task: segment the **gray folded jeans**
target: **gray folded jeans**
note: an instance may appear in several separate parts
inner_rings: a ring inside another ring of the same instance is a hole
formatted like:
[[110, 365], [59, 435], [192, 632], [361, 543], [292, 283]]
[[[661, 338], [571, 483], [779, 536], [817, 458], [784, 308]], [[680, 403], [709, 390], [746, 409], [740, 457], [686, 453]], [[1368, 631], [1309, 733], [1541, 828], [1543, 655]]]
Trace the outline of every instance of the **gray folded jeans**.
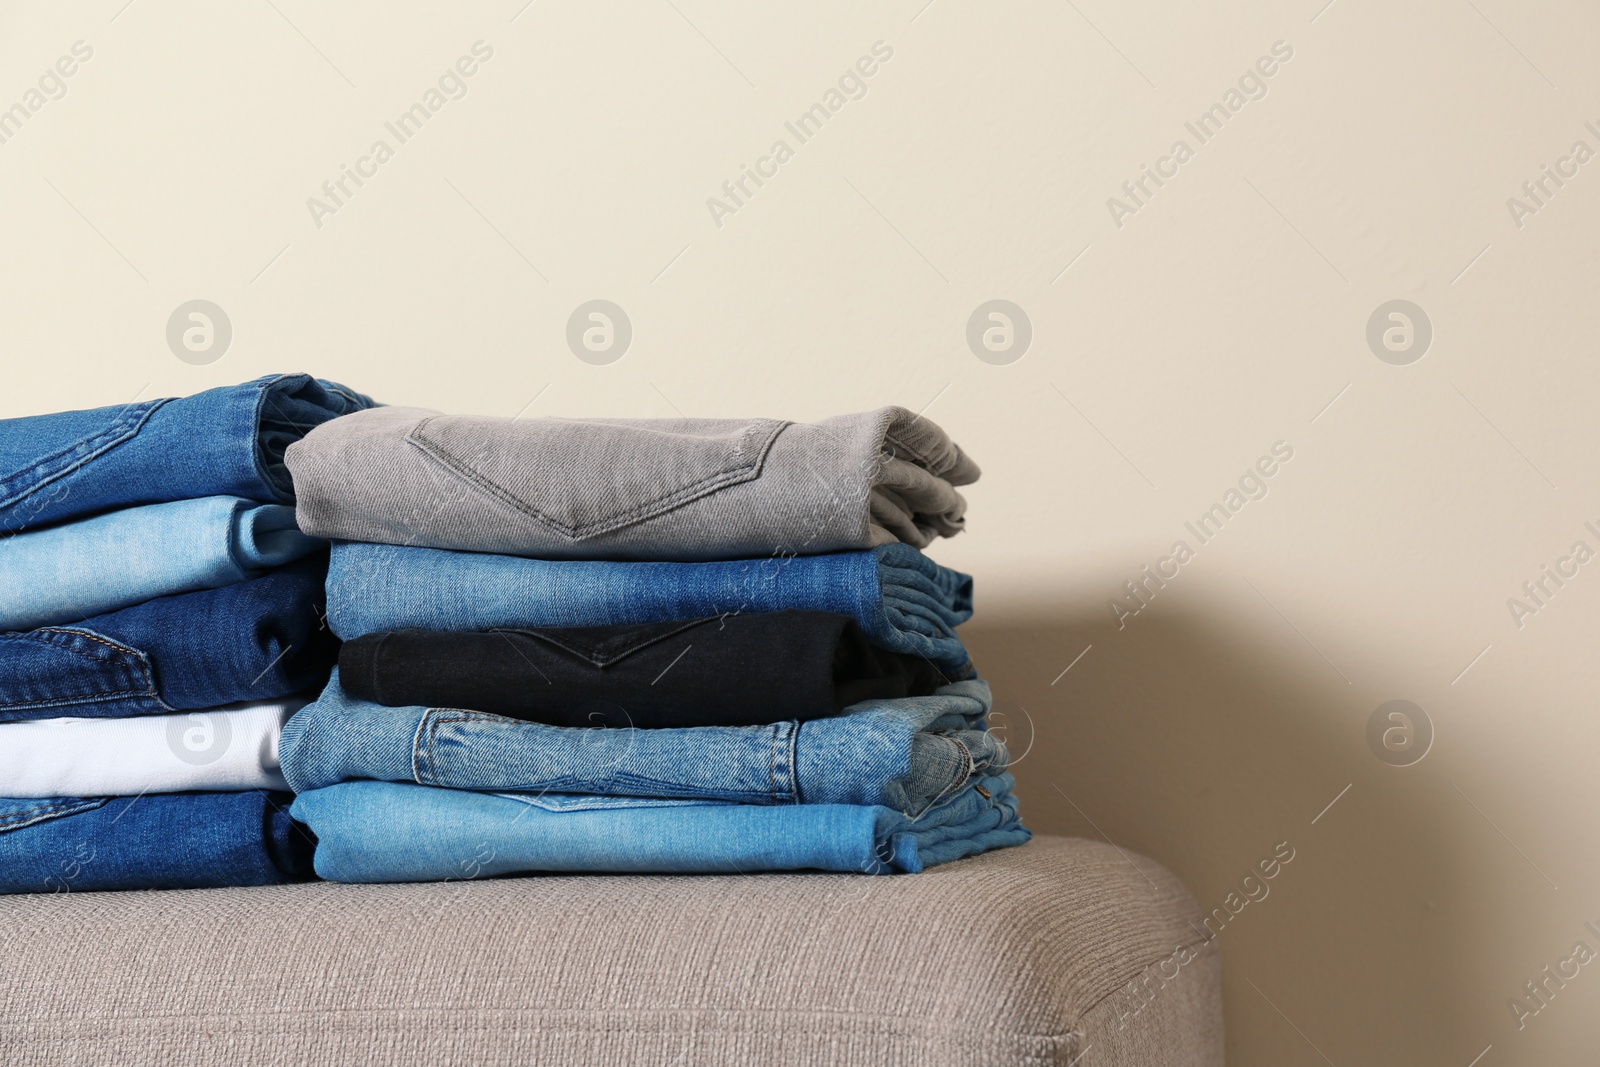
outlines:
[[326, 422], [289, 447], [285, 456], [298, 498], [298, 523], [306, 533], [324, 538], [512, 554], [551, 559], [669, 560], [694, 561], [864, 549], [901, 540], [919, 548], [963, 529], [965, 502], [954, 487], [976, 481], [980, 470], [936, 424], [896, 406], [807, 424], [765, 419], [519, 419], [444, 415], [422, 409], [387, 407], [359, 412]]

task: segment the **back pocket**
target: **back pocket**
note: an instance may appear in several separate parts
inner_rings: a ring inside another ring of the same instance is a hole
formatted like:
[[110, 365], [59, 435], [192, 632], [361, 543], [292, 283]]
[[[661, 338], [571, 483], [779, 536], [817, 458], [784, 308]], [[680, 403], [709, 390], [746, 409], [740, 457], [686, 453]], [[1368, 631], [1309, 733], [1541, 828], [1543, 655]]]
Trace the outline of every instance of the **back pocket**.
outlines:
[[58, 708], [60, 714], [72, 714], [74, 706], [130, 698], [144, 698], [151, 702], [150, 713], [168, 710], [158, 699], [147, 654], [84, 628], [48, 627], [31, 631], [0, 634], [0, 721], [20, 717], [33, 719], [36, 715], [19, 715], [14, 713]]
[[669, 799], [617, 796], [559, 794], [509, 793], [491, 794], [505, 799], [514, 800], [555, 813], [654, 808], [678, 808], [723, 805], [727, 802], [698, 799]]
[[505, 629], [492, 632], [524, 635], [556, 647], [597, 668], [610, 667], [636, 653], [686, 631], [721, 619], [720, 615], [704, 618], [624, 626], [608, 626], [577, 628]]
[[90, 798], [64, 797], [66, 798], [28, 799], [0, 798], [0, 833], [13, 830], [18, 830], [41, 823], [95, 809], [105, 805], [111, 798], [106, 797]]
[[524, 422], [471, 416], [434, 416], [417, 423], [407, 442], [481, 491], [517, 509], [568, 540], [576, 541], [599, 536], [653, 518], [718, 490], [758, 478], [769, 447], [787, 422], [762, 419], [745, 421], [697, 419], [663, 420], [652, 426], [601, 420], [538, 419]]
[[[5, 420], [0, 420], [0, 513], [4, 513], [41, 489], [77, 471], [81, 467], [135, 436], [153, 411], [169, 401], [162, 399], [127, 405]], [[33, 514], [43, 509], [42, 505], [32, 509]]]

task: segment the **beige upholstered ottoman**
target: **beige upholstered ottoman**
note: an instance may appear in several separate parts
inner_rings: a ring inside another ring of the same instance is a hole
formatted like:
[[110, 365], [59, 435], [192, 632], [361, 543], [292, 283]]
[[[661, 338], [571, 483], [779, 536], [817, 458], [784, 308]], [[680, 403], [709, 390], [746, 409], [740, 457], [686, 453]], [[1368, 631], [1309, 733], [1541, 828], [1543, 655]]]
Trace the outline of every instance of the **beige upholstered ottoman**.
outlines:
[[475, 882], [370, 886], [335, 885], [0, 898], [0, 1064], [21, 1065], [420, 1065], [568, 1065], [957, 1064], [1214, 1065], [1223, 1063], [1219, 957], [1204, 942], [1199, 910], [1181, 885], [1159, 866], [1101, 843], [1061, 838], [1044, 838], [912, 876], [787, 875], [526, 877]]

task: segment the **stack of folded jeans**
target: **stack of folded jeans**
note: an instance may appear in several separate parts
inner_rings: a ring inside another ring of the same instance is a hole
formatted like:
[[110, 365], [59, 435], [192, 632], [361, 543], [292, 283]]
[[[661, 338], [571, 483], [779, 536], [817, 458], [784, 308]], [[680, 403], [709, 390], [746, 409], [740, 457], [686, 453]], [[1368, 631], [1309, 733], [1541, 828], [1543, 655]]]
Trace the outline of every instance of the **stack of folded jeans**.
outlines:
[[327, 546], [297, 529], [285, 449], [318, 424], [373, 406], [367, 397], [306, 375], [279, 375], [181, 398], [145, 401], [109, 408], [0, 420], [0, 892], [270, 884], [310, 876], [310, 838], [287, 814], [290, 797], [278, 765], [278, 741], [285, 720], [326, 684], [338, 646], [322, 621]]
[[336, 676], [284, 729], [279, 756], [298, 819], [315, 831], [315, 872], [327, 879], [355, 882], [438, 880], [530, 871], [722, 872], [768, 870], [909, 871], [1029, 839], [1018, 818], [1005, 747], [986, 730], [990, 696], [953, 629], [971, 615], [971, 579], [937, 565], [918, 549], [962, 529], [965, 504], [955, 487], [975, 481], [979, 470], [937, 426], [897, 407], [805, 425], [771, 420], [507, 420], [378, 407], [324, 424], [287, 449], [304, 532], [334, 540], [328, 578], [327, 622], [343, 643]]

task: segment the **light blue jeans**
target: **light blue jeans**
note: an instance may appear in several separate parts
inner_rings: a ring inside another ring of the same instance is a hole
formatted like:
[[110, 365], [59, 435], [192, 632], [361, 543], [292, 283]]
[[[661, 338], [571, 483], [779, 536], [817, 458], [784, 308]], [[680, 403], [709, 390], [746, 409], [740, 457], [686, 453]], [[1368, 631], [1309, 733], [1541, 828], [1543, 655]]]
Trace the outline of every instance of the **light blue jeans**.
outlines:
[[558, 727], [465, 710], [416, 707], [391, 708], [352, 697], [339, 687], [337, 673], [320, 698], [290, 717], [279, 740], [279, 762], [290, 787], [299, 793], [362, 778], [485, 791], [541, 792], [716, 800], [756, 804], [877, 805], [915, 816], [978, 778], [1004, 771], [1009, 757], [1003, 744], [984, 728], [991, 700], [988, 684], [977, 679], [954, 683], [929, 696], [862, 702], [838, 717], [765, 726], [640, 729]]
[[314, 868], [322, 878], [345, 882], [440, 881], [536, 871], [702, 873], [735, 873], [806, 869], [873, 874], [912, 872], [994, 848], [1023, 844], [1032, 836], [1020, 823], [1009, 774], [979, 780], [914, 820], [886, 807], [841, 805], [764, 806], [696, 801], [564, 795], [496, 794], [370, 781], [346, 783], [298, 795], [290, 812], [317, 835]]
[[799, 609], [835, 612], [853, 617], [870, 641], [891, 651], [924, 656], [953, 679], [973, 676], [970, 660], [954, 629], [972, 615], [972, 578], [940, 566], [908, 544], [892, 544], [861, 552], [701, 563], [549, 561], [491, 554], [360, 543], [337, 543], [332, 552], [328, 584], [328, 619], [333, 632], [346, 641], [373, 632], [409, 628], [462, 631], [508, 628], [576, 627], [652, 623], [736, 613]]
[[126, 509], [37, 531], [0, 538], [0, 630], [26, 630], [62, 623], [72, 623], [166, 595], [219, 587], [251, 578], [312, 553], [324, 543], [301, 533], [295, 525], [294, 508], [284, 505], [262, 505], [237, 497], [208, 497]]

